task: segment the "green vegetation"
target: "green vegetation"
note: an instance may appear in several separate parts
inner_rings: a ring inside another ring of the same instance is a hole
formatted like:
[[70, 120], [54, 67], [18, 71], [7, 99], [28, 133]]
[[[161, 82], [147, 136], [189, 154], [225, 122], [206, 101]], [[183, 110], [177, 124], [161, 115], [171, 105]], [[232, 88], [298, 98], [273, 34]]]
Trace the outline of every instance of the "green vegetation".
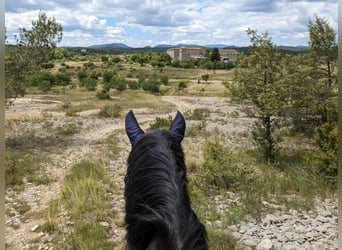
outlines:
[[173, 117], [171, 116], [167, 117], [169, 118], [164, 118], [156, 117], [155, 122], [151, 123], [150, 125], [150, 129], [158, 128], [163, 129], [164, 129], [168, 130], [170, 127], [173, 120]]
[[28, 182], [33, 183], [37, 185], [45, 184], [49, 183], [50, 180], [45, 171], [45, 167], [43, 164], [43, 160], [47, 160], [41, 157], [30, 154], [26, 154], [18, 150], [7, 150], [5, 157], [5, 178], [6, 186], [14, 186], [19, 187], [23, 185], [25, 181]]
[[[16, 97], [25, 93], [27, 85], [35, 74], [40, 72], [40, 69], [49, 68], [54, 64], [47, 64], [53, 54], [55, 49], [62, 38], [62, 26], [57, 22], [55, 18], [48, 18], [44, 12], [39, 12], [37, 21], [32, 21], [32, 28], [29, 30], [25, 28], [19, 28], [18, 44], [7, 51], [5, 63], [6, 83], [5, 89], [6, 99]], [[40, 85], [43, 91], [48, 91], [50, 84], [46, 81]]]
[[[114, 243], [109, 241], [109, 236], [105, 229], [100, 223], [105, 221], [114, 215], [110, 207], [109, 196], [106, 190], [110, 190], [111, 186], [111, 181], [105, 170], [101, 164], [87, 161], [83, 161], [73, 166], [70, 173], [65, 178], [64, 184], [60, 198], [51, 202], [49, 208], [44, 212], [46, 220], [45, 224], [41, 229], [48, 232], [56, 232], [54, 240], [56, 247], [60, 247], [70, 249], [113, 249]], [[68, 210], [69, 219], [72, 223], [72, 228], [68, 228], [74, 232], [65, 237], [63, 234], [64, 229], [59, 227], [57, 220], [58, 213], [63, 207]]]
[[55, 129], [55, 133], [58, 135], [67, 136], [75, 134], [79, 132], [79, 128], [77, 124], [73, 123], [67, 123], [67, 124], [60, 126], [56, 127]]
[[336, 159], [337, 137], [336, 123], [337, 119], [337, 89], [335, 67], [337, 60], [335, 33], [324, 19], [315, 16], [315, 22], [310, 20], [308, 27], [310, 35], [309, 52], [305, 54], [291, 56], [278, 53], [267, 33], [259, 35], [253, 29], [247, 31], [251, 41], [249, 55], [240, 56], [234, 76], [232, 85], [226, 84], [231, 96], [240, 101], [247, 100], [253, 105], [253, 114], [257, 119], [252, 134], [255, 143], [266, 161], [275, 162], [281, 151], [280, 147], [281, 137], [279, 131], [287, 127], [284, 123], [291, 124], [293, 133], [303, 133], [312, 138], [314, 137], [320, 149], [319, 158], [322, 164], [320, 172], [336, 185], [337, 169]]
[[113, 105], [107, 105], [102, 108], [101, 109], [98, 115], [100, 117], [106, 117], [113, 118], [117, 118], [121, 116], [121, 111], [122, 109], [120, 105], [116, 104], [111, 104]]
[[[286, 209], [292, 208], [301, 209], [310, 209], [314, 203], [315, 198], [320, 195], [324, 196], [327, 191], [324, 184], [324, 179], [311, 167], [314, 162], [314, 152], [302, 150], [285, 152], [287, 153], [282, 155], [279, 162], [273, 165], [265, 164], [259, 161], [256, 153], [252, 151], [247, 151], [242, 149], [234, 152], [217, 141], [208, 141], [205, 146], [204, 151], [204, 161], [203, 165], [197, 167], [193, 175], [190, 176], [189, 188], [192, 199], [192, 203], [203, 221], [209, 221], [213, 222], [218, 219], [227, 225], [235, 224], [243, 219], [247, 214], [257, 218], [268, 212], [271, 208], [264, 205], [264, 201], [272, 201], [276, 204], [282, 206]], [[222, 197], [222, 201], [230, 199], [227, 191], [235, 193], [240, 199], [235, 201], [229, 205], [229, 209], [223, 214], [218, 214], [215, 206], [211, 204], [204, 206], [216, 196]], [[286, 169], [280, 171], [280, 165], [287, 165]]]

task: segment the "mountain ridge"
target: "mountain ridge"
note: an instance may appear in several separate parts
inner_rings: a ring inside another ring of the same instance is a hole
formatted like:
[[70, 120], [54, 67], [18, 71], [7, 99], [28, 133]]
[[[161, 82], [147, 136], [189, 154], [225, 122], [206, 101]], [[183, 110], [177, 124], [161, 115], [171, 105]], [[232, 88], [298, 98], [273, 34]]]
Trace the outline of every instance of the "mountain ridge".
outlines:
[[[233, 49], [247, 47], [249, 46], [238, 46], [234, 45], [218, 44], [208, 44], [204, 45], [194, 44], [181, 44], [183, 43], [175, 44], [159, 44], [155, 46], [134, 47], [129, 46], [123, 43], [109, 43], [107, 44], [97, 44], [88, 46], [87, 48], [115, 48], [128, 49], [149, 48], [153, 48], [166, 49], [176, 47], [195, 47], [216, 48], [224, 48]], [[278, 48], [287, 48], [302, 49], [306, 49], [308, 46], [299, 45], [295, 46], [279, 45], [275, 46]]]

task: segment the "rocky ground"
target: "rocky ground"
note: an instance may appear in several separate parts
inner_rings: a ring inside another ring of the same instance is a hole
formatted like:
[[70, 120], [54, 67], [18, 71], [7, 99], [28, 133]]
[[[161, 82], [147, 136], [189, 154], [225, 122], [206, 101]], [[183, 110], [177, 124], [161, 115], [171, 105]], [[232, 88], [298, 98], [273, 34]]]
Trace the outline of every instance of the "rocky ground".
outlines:
[[[75, 117], [66, 117], [64, 113], [54, 112], [45, 110], [64, 104], [48, 96], [27, 96], [15, 100], [13, 105], [6, 112], [6, 138], [22, 134], [33, 128], [38, 135], [48, 135], [52, 129], [71, 120], [82, 127], [81, 132], [74, 135], [70, 141], [56, 150], [52, 150], [49, 154], [50, 161], [46, 163], [47, 174], [54, 180], [46, 185], [36, 185], [26, 182], [22, 191], [6, 188], [6, 216], [6, 243], [9, 249], [53, 249], [50, 244], [51, 236], [36, 230], [43, 222], [43, 218], [30, 217], [18, 211], [18, 205], [24, 201], [30, 206], [30, 212], [34, 213], [47, 207], [50, 200], [57, 197], [63, 183], [63, 179], [72, 165], [83, 159], [94, 157], [103, 153], [102, 142], [114, 133], [118, 135], [120, 152], [118, 157], [109, 161], [106, 166], [114, 182], [123, 190], [123, 176], [125, 172], [126, 162], [130, 147], [128, 140], [124, 132], [124, 118], [113, 119], [95, 118], [92, 114], [97, 111], [84, 112]], [[224, 230], [230, 230], [239, 241], [241, 245], [247, 249], [337, 249], [337, 197], [316, 202], [316, 207], [311, 211], [303, 212], [294, 210], [276, 209], [274, 213], [269, 214], [257, 221], [249, 218], [237, 225], [230, 226]], [[253, 121], [245, 115], [237, 106], [233, 105], [223, 98], [199, 97], [185, 97], [165, 96], [162, 101], [174, 103], [179, 110], [184, 112], [198, 108], [206, 108], [211, 110], [211, 117], [207, 120], [206, 129], [216, 134], [229, 145], [249, 145], [249, 141], [241, 135], [248, 132]], [[139, 122], [144, 129], [158, 116], [152, 111], [141, 108], [134, 110]], [[185, 155], [199, 161], [202, 154], [200, 145], [204, 141], [193, 141], [185, 137], [184, 144], [195, 149], [191, 154]], [[102, 226], [109, 227], [114, 241], [122, 241], [126, 231], [113, 222]], [[119, 215], [124, 217], [124, 202], [122, 194], [112, 194], [112, 203]], [[229, 202], [235, 202], [236, 196], [228, 201], [215, 197], [218, 212], [229, 209]], [[193, 121], [189, 121], [188, 127], [193, 126]], [[173, 114], [157, 115], [166, 117]], [[219, 220], [216, 225], [220, 227]], [[266, 201], [265, 206], [269, 205]]]

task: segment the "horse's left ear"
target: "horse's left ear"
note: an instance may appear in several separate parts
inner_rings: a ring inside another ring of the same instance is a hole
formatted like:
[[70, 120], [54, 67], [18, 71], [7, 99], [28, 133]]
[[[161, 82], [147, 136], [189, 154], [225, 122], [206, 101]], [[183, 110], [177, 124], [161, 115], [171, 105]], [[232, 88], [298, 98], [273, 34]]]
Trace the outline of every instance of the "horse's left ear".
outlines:
[[173, 135], [180, 139], [181, 142], [184, 137], [186, 126], [185, 120], [182, 114], [178, 111], [175, 117], [170, 126], [169, 132]]
[[125, 124], [126, 132], [129, 138], [132, 145], [140, 139], [144, 134], [144, 132], [140, 127], [132, 111], [129, 111], [127, 115], [126, 114]]

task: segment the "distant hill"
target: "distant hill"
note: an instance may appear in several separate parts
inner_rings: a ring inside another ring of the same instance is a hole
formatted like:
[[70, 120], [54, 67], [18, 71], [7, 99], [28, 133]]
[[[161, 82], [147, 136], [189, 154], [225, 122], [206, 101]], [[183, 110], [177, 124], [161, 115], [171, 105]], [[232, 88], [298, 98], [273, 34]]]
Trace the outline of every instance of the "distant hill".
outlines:
[[112, 43], [110, 44], [106, 44], [92, 45], [87, 47], [90, 48], [123, 48], [128, 49], [133, 47], [126, 46], [128, 45], [121, 43]]
[[179, 44], [175, 45], [167, 44], [160, 44], [154, 47], [157, 48], [164, 48], [181, 47], [198, 47], [215, 48], [235, 48], [237, 47], [232, 45], [218, 44], [210, 44], [206, 45], [190, 44]]
[[[131, 47], [125, 44], [121, 43], [111, 43], [109, 44], [100, 44], [88, 46], [87, 48], [96, 49], [103, 48], [107, 48], [128, 49], [158, 49], [158, 50], [171, 48], [174, 47], [192, 47], [196, 46], [197, 47], [216, 48], [237, 49], [241, 49], [241, 48], [245, 49], [245, 47], [239, 47], [234, 45], [218, 44], [209, 44], [205, 45], [191, 44], [160, 44], [153, 47], [151, 46], [147, 46], [140, 48]], [[297, 52], [301, 52], [307, 49], [309, 47], [305, 46], [285, 46], [279, 45], [281, 46], [277, 46], [277, 49], [283, 51], [287, 51], [296, 53]]]
[[[241, 46], [241, 47], [233, 45], [217, 44], [200, 45], [194, 44], [175, 44], [177, 45], [169, 44], [160, 44], [153, 47], [152, 46], [148, 46], [137, 48], [131, 47], [125, 44], [121, 43], [112, 43], [108, 44], [99, 44], [86, 47], [87, 50], [87, 54], [110, 54], [114, 55], [124, 53], [133, 53], [156, 52], [166, 52], [167, 49], [173, 47], [178, 47], [182, 46], [187, 47], [199, 46], [212, 49], [213, 48], [218, 48], [235, 49], [246, 54], [250, 53], [249, 52], [249, 48], [246, 46]], [[305, 52], [309, 48], [306, 46], [276, 46], [277, 51], [281, 53], [290, 54], [296, 54]], [[69, 50], [76, 53], [83, 53], [82, 51], [85, 47], [64, 47]]]

